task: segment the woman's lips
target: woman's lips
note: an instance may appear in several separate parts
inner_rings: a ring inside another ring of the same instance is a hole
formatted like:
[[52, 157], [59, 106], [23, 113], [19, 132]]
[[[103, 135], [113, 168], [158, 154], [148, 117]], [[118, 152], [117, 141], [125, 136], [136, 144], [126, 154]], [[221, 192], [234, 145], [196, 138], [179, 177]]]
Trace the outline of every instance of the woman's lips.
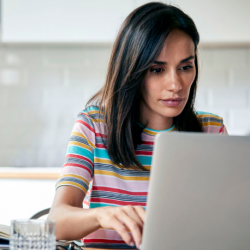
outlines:
[[183, 99], [181, 98], [168, 98], [170, 99], [161, 100], [161, 102], [167, 106], [168, 106], [172, 107], [177, 106], [181, 103]]

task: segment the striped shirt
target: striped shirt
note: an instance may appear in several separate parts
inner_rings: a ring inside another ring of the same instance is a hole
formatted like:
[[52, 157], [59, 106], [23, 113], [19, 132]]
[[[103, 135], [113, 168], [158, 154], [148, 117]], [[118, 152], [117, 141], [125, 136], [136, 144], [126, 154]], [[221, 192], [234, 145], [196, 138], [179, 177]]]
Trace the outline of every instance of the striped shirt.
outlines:
[[[99, 107], [91, 106], [79, 113], [70, 138], [63, 168], [57, 184], [57, 188], [64, 185], [74, 186], [80, 189], [86, 194], [83, 203], [84, 208], [94, 208], [108, 206], [114, 207], [128, 205], [146, 207], [147, 196], [149, 181], [149, 171], [140, 171], [131, 169], [121, 169], [111, 161], [105, 146], [106, 145], [105, 123], [101, 114], [99, 118]], [[110, 247], [117, 248], [129, 248], [116, 231], [101, 228], [85, 237], [83, 241], [87, 247], [99, 247], [106, 248]], [[150, 170], [155, 136], [160, 131], [144, 128], [141, 135], [142, 143], [137, 146], [136, 153], [139, 161], [146, 169]], [[213, 133], [228, 134], [222, 118], [211, 113], [197, 112], [197, 116], [201, 122], [203, 127], [203, 131], [207, 133]], [[177, 131], [174, 125], [165, 131], [172, 132]]]

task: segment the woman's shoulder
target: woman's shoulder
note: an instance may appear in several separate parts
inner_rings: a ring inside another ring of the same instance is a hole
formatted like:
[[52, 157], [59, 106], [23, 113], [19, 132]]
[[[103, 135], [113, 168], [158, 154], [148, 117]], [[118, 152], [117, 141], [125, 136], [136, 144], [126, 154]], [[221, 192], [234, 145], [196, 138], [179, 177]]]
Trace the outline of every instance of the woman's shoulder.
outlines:
[[223, 122], [223, 118], [215, 114], [207, 112], [201, 111], [197, 111], [195, 112], [197, 117], [201, 123], [203, 128], [203, 131], [209, 133], [225, 133], [226, 129], [224, 124]]
[[91, 114], [98, 113], [100, 109], [99, 106], [95, 105], [92, 105], [85, 107], [85, 109], [84, 109], [79, 113], [83, 113], [91, 115]]
[[83, 118], [87, 117], [89, 119], [93, 122], [97, 122], [98, 120], [103, 119], [103, 116], [101, 112], [100, 114], [100, 110], [99, 106], [93, 105], [89, 105], [91, 106], [87, 106], [86, 108], [79, 112], [78, 117], [83, 117]]
[[84, 109], [78, 113], [77, 119], [77, 123], [79, 123], [83, 126], [88, 128], [90, 131], [105, 134], [105, 125], [103, 114], [100, 110], [99, 106], [91, 105], [89, 106], [88, 106]]

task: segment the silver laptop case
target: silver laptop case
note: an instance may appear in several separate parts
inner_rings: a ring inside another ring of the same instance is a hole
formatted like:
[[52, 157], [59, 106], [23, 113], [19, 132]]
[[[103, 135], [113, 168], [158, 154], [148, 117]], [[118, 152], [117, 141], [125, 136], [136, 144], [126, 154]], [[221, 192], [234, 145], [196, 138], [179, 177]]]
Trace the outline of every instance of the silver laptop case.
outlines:
[[145, 223], [142, 246], [143, 250], [161, 249], [172, 250], [250, 250], [250, 137], [242, 136], [230, 136], [214, 134], [180, 132], [174, 133], [163, 132], [157, 134], [155, 144], [153, 156]]

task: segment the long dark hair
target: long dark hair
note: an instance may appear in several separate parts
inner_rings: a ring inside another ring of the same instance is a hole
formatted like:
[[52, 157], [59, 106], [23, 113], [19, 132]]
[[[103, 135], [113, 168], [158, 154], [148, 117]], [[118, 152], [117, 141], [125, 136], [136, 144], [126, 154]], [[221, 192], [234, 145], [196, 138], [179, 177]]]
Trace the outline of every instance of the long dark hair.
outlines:
[[199, 34], [193, 20], [181, 10], [174, 6], [158, 2], [153, 2], [144, 5], [134, 10], [126, 19], [122, 25], [114, 44], [108, 68], [106, 80], [105, 84], [101, 90], [88, 101], [87, 105], [96, 102], [100, 108], [100, 112], [104, 117], [107, 129], [107, 151], [112, 161], [119, 166], [123, 168], [128, 168], [146, 170], [139, 161], [136, 155], [136, 146], [141, 143], [141, 135], [143, 128], [138, 124], [140, 111], [141, 92], [144, 78], [150, 66], [158, 57], [163, 47], [165, 41], [168, 35], [172, 30], [177, 29], [183, 31], [191, 37], [195, 46], [195, 58], [196, 76], [190, 90], [189, 98], [185, 107], [181, 114], [174, 118], [174, 123], [178, 131], [191, 131], [202, 132], [202, 127], [195, 114], [194, 107], [198, 75], [197, 53], [196, 52], [199, 41]]

